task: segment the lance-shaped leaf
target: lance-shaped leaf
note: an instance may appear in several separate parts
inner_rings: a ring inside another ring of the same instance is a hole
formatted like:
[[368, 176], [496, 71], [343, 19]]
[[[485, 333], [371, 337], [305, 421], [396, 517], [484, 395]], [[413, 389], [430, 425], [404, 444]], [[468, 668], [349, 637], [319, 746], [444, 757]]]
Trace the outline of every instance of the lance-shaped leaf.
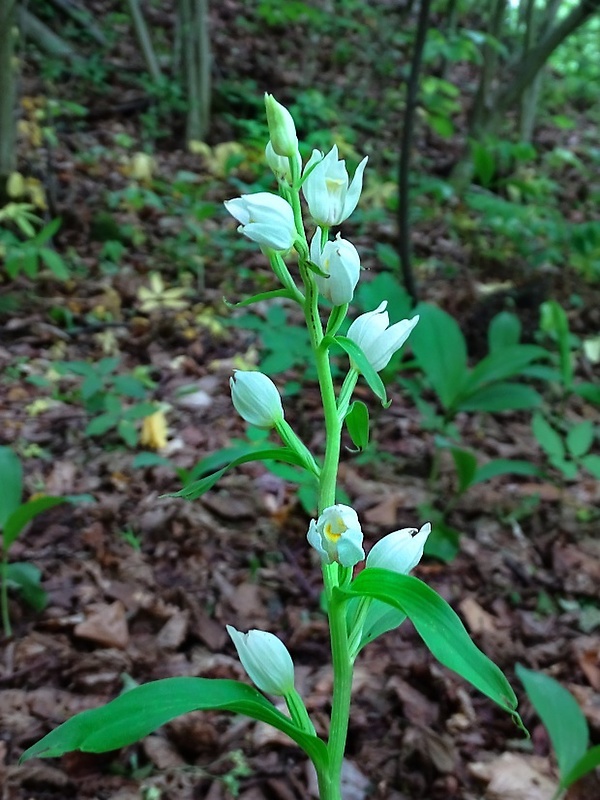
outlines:
[[44, 511], [67, 501], [67, 498], [47, 496], [31, 500], [19, 506], [6, 520], [2, 534], [3, 538], [3, 544], [5, 551], [9, 548], [29, 521]]
[[255, 461], [280, 461], [298, 466], [305, 466], [304, 460], [296, 453], [286, 447], [268, 447], [253, 450], [235, 459], [221, 469], [189, 484], [179, 491], [164, 496], [173, 497], [180, 497], [190, 501], [196, 499], [212, 488], [227, 471], [244, 463]]
[[562, 786], [567, 786], [565, 779], [577, 766], [586, 753], [589, 737], [587, 721], [574, 696], [557, 681], [548, 675], [527, 669], [518, 663], [515, 672], [523, 684], [532, 704], [547, 730], [554, 749], [559, 768]]
[[0, 527], [3, 527], [10, 516], [21, 504], [23, 485], [22, 465], [17, 455], [8, 447], [0, 447]]
[[337, 344], [346, 352], [358, 370], [361, 372], [371, 389], [380, 400], [384, 406], [388, 406], [386, 390], [382, 380], [379, 375], [371, 365], [361, 348], [353, 341], [347, 337], [341, 336], [334, 337], [326, 337], [323, 341], [322, 345], [329, 346], [332, 344]]
[[283, 298], [292, 300], [296, 300], [296, 297], [290, 289], [284, 288], [282, 289], [272, 290], [256, 294], [236, 303], [231, 303], [225, 297], [224, 299], [225, 305], [230, 308], [246, 307], [258, 302], [279, 298]]
[[456, 672], [513, 716], [516, 723], [523, 728], [522, 722], [517, 712], [517, 699], [512, 688], [499, 668], [474, 644], [460, 619], [446, 601], [427, 585], [415, 577], [377, 568], [368, 568], [363, 570], [346, 590], [338, 590], [338, 595], [371, 597], [387, 603], [406, 614], [431, 652], [442, 664]]
[[137, 741], [178, 716], [195, 710], [221, 710], [239, 713], [269, 724], [285, 733], [305, 751], [315, 764], [325, 768], [327, 761], [326, 746], [321, 740], [296, 727], [291, 720], [279, 711], [256, 689], [235, 680], [177, 677], [151, 682], [128, 691], [106, 705], [99, 708], [85, 711], [69, 719], [23, 753], [21, 761], [36, 757], [56, 757], [75, 750], [99, 753], [121, 748]]

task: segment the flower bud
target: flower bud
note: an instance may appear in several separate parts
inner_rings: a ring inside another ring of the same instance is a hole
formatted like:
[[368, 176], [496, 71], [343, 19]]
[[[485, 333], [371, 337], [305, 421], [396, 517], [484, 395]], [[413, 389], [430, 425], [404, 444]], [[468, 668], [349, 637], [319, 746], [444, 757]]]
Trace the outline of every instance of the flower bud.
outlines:
[[235, 370], [230, 382], [233, 403], [236, 410], [245, 421], [254, 426], [266, 429], [274, 427], [284, 416], [281, 398], [275, 385], [267, 376], [260, 372]]
[[366, 559], [366, 567], [377, 567], [386, 569], [406, 575], [418, 564], [422, 557], [425, 544], [431, 532], [431, 523], [425, 523], [418, 532], [416, 528], [405, 528], [388, 534], [373, 546]]
[[246, 672], [258, 689], [267, 694], [279, 696], [284, 696], [294, 691], [294, 665], [288, 650], [278, 637], [271, 633], [254, 629], [245, 634], [237, 630], [233, 626], [227, 625], [226, 629], [234, 644], [241, 662]]
[[241, 223], [237, 230], [263, 247], [279, 251], [289, 250], [293, 245], [297, 235], [292, 207], [283, 197], [267, 192], [260, 192], [255, 194], [242, 196], [225, 202], [224, 204], [228, 212]]
[[322, 250], [320, 246], [321, 238], [321, 229], [318, 227], [310, 245], [310, 259], [330, 277], [322, 277], [315, 273], [314, 278], [321, 295], [332, 302], [334, 306], [340, 306], [352, 302], [355, 288], [360, 276], [360, 258], [356, 249], [352, 243], [340, 237], [339, 233], [334, 241], [327, 241]]
[[[265, 155], [267, 163], [278, 180], [283, 181], [291, 185], [293, 180], [292, 177], [289, 158], [276, 154], [270, 139], [265, 148]], [[298, 151], [294, 157], [296, 162], [298, 175], [300, 174], [302, 167], [302, 159]]]
[[336, 562], [345, 567], [352, 567], [365, 558], [364, 551], [362, 547], [363, 535], [357, 513], [350, 507], [342, 504], [338, 504], [325, 509], [319, 517], [317, 521], [311, 520], [307, 537], [309, 544], [315, 548], [319, 554], [323, 563], [330, 564]]
[[303, 193], [308, 204], [311, 216], [320, 227], [336, 226], [349, 217], [356, 207], [362, 190], [363, 174], [368, 158], [364, 158], [357, 168], [353, 179], [349, 186], [349, 178], [344, 160], [338, 160], [338, 148], [334, 145], [331, 151], [325, 157], [319, 150], [314, 150], [304, 169]]
[[289, 111], [282, 104], [278, 103], [271, 94], [265, 93], [265, 104], [270, 138], [274, 152], [280, 156], [294, 158], [298, 152], [298, 141], [294, 121]]
[[378, 372], [388, 364], [392, 356], [405, 342], [420, 318], [417, 314], [411, 320], [405, 319], [389, 327], [389, 317], [386, 309], [388, 301], [383, 301], [376, 310], [360, 315], [350, 326], [347, 336], [361, 348], [372, 367]]

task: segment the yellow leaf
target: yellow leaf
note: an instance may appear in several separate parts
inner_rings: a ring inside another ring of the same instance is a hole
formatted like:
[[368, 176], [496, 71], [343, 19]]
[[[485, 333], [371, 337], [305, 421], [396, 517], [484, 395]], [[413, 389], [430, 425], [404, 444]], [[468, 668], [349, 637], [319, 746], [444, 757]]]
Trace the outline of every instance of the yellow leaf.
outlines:
[[167, 443], [167, 423], [164, 411], [160, 410], [143, 419], [140, 441], [141, 444], [155, 450], [159, 450], [165, 447]]

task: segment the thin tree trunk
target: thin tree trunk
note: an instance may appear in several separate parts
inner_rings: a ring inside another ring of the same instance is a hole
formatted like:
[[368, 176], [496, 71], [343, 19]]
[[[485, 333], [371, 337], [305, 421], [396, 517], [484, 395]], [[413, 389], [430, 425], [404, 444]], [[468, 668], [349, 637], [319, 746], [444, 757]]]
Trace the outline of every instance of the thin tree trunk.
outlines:
[[17, 33], [16, 20], [16, 0], [0, 0], [0, 151], [0, 203], [3, 203], [6, 195], [6, 183], [9, 176], [15, 169], [15, 115], [16, 81], [14, 58], [14, 40]]
[[151, 76], [155, 82], [159, 82], [162, 77], [160, 67], [153, 48], [151, 39], [146, 22], [140, 7], [139, 0], [128, 0], [128, 3], [136, 35], [142, 51], [146, 65]]
[[[483, 63], [478, 87], [475, 98], [470, 120], [469, 131], [470, 136], [477, 137], [480, 129], [489, 115], [490, 103], [492, 96], [492, 84], [497, 74], [498, 68], [498, 52], [496, 48], [487, 42], [483, 49]], [[506, 9], [506, 0], [495, 0], [491, 13], [487, 33], [498, 40], [500, 37]]]
[[418, 302], [418, 292], [412, 268], [412, 258], [410, 236], [410, 202], [409, 179], [414, 132], [415, 113], [416, 113], [422, 57], [429, 23], [430, 0], [421, 0], [410, 72], [407, 84], [406, 102], [399, 163], [398, 218], [398, 249], [404, 286], [414, 301]]
[[184, 63], [186, 79], [186, 90], [188, 106], [186, 136], [188, 142], [202, 140], [207, 136], [210, 120], [211, 78], [211, 58], [209, 32], [208, 0], [180, 0], [179, 5], [180, 24], [182, 33]]
[[75, 49], [67, 42], [55, 33], [39, 19], [29, 12], [21, 5], [18, 9], [18, 16], [19, 26], [26, 38], [30, 39], [43, 51], [49, 54], [71, 62], [81, 60]]

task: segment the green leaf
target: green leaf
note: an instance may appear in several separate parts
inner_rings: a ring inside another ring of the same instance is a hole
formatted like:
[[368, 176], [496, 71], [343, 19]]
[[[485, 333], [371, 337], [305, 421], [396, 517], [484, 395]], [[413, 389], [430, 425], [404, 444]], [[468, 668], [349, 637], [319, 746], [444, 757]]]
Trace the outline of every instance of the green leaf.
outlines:
[[[385, 387], [379, 375], [373, 368], [360, 347], [353, 341], [347, 337], [341, 336], [331, 337], [331, 342], [339, 345], [348, 355], [359, 371], [361, 372], [370, 388], [382, 403], [383, 405], [387, 405], [387, 396]], [[329, 343], [330, 337], [326, 337], [323, 343]]]
[[417, 307], [416, 312], [420, 314], [420, 321], [411, 334], [410, 343], [416, 358], [444, 407], [448, 409], [452, 408], [468, 376], [466, 343], [460, 328], [454, 318], [436, 306], [423, 303]]
[[533, 345], [516, 344], [492, 352], [478, 363], [472, 371], [463, 391], [463, 396], [467, 397], [471, 392], [488, 384], [494, 383], [520, 374], [525, 367], [535, 360], [544, 357], [548, 357], [548, 352], [543, 348]]
[[460, 495], [467, 490], [472, 483], [476, 473], [477, 467], [477, 458], [469, 451], [455, 447], [451, 447], [450, 449], [455, 465], [459, 481], [458, 486], [458, 491]]
[[561, 787], [566, 788], [574, 783], [586, 774], [590, 772], [600, 764], [600, 745], [599, 745], [588, 750], [585, 754], [561, 780]]
[[178, 716], [196, 710], [223, 710], [245, 715], [269, 724], [285, 733], [305, 751], [313, 761], [325, 769], [327, 762], [327, 752], [323, 741], [299, 729], [254, 688], [234, 680], [184, 677], [177, 677], [156, 681], [131, 689], [103, 707], [82, 712], [68, 720], [23, 753], [21, 762], [34, 757], [56, 757], [75, 750], [86, 752], [106, 752], [132, 744]]
[[367, 406], [361, 401], [354, 401], [351, 405], [345, 419], [346, 426], [353, 443], [359, 451], [363, 450], [367, 447], [369, 440], [369, 414]]
[[574, 388], [574, 392], [583, 398], [588, 402], [598, 405], [600, 405], [600, 384], [586, 382], [577, 384]]
[[119, 418], [113, 414], [101, 414], [89, 422], [86, 427], [84, 432], [86, 436], [90, 436], [103, 435], [116, 426]]
[[132, 462], [132, 468], [141, 468], [157, 466], [167, 466], [172, 469], [176, 469], [173, 463], [170, 459], [153, 452], [141, 452], [135, 456]]
[[19, 535], [28, 522], [46, 510], [66, 502], [66, 498], [60, 497], [45, 496], [31, 500], [19, 506], [10, 516], [6, 521], [3, 531], [3, 546], [5, 553]]
[[496, 171], [496, 162], [493, 151], [487, 146], [476, 140], [472, 140], [471, 143], [474, 171], [476, 176], [484, 187], [489, 186]]
[[542, 477], [543, 473], [538, 467], [530, 462], [521, 460], [501, 459], [495, 459], [483, 465], [477, 469], [471, 485], [479, 484], [498, 476], [506, 474], [511, 474], [525, 476]]
[[22, 466], [20, 460], [10, 447], [0, 447], [0, 527], [4, 527], [6, 522], [11, 515], [21, 504], [23, 485], [23, 475]]
[[587, 750], [589, 733], [586, 720], [573, 695], [554, 679], [543, 673], [532, 671], [517, 663], [516, 673], [523, 684], [534, 708], [547, 730], [557, 759], [561, 780], [576, 766]]
[[488, 330], [488, 346], [490, 354], [518, 344], [521, 338], [522, 326], [518, 316], [508, 311], [502, 311], [491, 320]]
[[510, 714], [518, 725], [523, 727], [517, 711], [517, 699], [512, 688], [499, 668], [474, 644], [460, 619], [446, 601], [427, 585], [415, 577], [377, 568], [365, 568], [343, 593], [346, 595], [372, 597], [387, 603], [403, 612], [410, 618], [419, 634], [433, 655], [444, 665], [457, 673]]
[[264, 448], [264, 444], [254, 442], [250, 443], [244, 442], [243, 444], [218, 450], [198, 462], [189, 473], [188, 484], [201, 477], [222, 468], [237, 459], [241, 457], [257, 451]]
[[559, 350], [560, 369], [563, 381], [566, 388], [570, 389], [573, 382], [573, 368], [571, 358], [569, 325], [566, 313], [560, 304], [554, 300], [544, 302], [540, 308], [541, 314], [541, 322], [540, 326], [546, 333], [554, 333], [557, 338]]
[[581, 462], [585, 469], [591, 474], [595, 477], [600, 480], [600, 456], [592, 454], [590, 455], [586, 455], [582, 457]]
[[49, 248], [40, 248], [39, 254], [42, 260], [49, 269], [53, 272], [55, 276], [61, 280], [65, 280], [69, 278], [70, 273], [62, 257], [55, 251]]
[[270, 291], [259, 293], [247, 298], [242, 301], [235, 303], [229, 303], [225, 297], [224, 299], [225, 305], [229, 308], [245, 307], [255, 303], [276, 298], [284, 298], [293, 300], [297, 299], [289, 289], [279, 289]]
[[518, 383], [502, 382], [484, 386], [457, 402], [456, 409], [463, 411], [479, 411], [496, 412], [518, 410], [526, 410], [538, 407], [543, 400], [535, 389]]
[[113, 390], [118, 393], [136, 399], [143, 399], [148, 395], [148, 390], [142, 381], [130, 375], [119, 375], [114, 378], [113, 386]]
[[213, 487], [227, 471], [244, 463], [269, 460], [281, 461], [298, 466], [304, 466], [304, 462], [300, 456], [288, 448], [280, 447], [268, 447], [266, 448], [257, 448], [235, 459], [221, 469], [201, 479], [188, 484], [178, 492], [164, 495], [168, 497], [179, 497], [189, 500], [195, 500]]
[[39, 245], [43, 244], [52, 238], [58, 231], [61, 225], [62, 221], [61, 217], [57, 217], [44, 226], [32, 240], [32, 243]]
[[47, 594], [41, 586], [41, 573], [39, 569], [32, 564], [25, 562], [14, 562], [6, 566], [6, 576], [8, 585], [18, 590], [21, 594], [24, 600], [36, 611], [41, 611], [47, 606]]
[[545, 451], [548, 456], [557, 458], [564, 459], [565, 451], [564, 445], [560, 436], [546, 420], [540, 412], [533, 415], [532, 424], [532, 428], [534, 435], [542, 449]]
[[117, 432], [122, 439], [129, 447], [134, 448], [138, 442], [138, 433], [135, 425], [130, 421], [126, 419], [120, 419], [117, 425]]
[[579, 458], [589, 451], [594, 439], [594, 426], [591, 420], [586, 420], [569, 429], [566, 439], [567, 449], [574, 458]]

